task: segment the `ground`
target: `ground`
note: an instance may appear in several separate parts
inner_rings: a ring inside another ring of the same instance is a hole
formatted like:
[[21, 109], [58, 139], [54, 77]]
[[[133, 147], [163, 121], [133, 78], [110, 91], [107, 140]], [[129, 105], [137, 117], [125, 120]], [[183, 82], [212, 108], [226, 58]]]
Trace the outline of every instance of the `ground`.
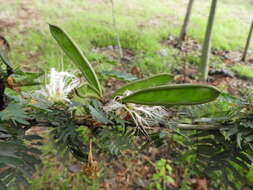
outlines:
[[[174, 74], [176, 83], [186, 82], [197, 83], [197, 68], [208, 15], [208, 9], [211, 1], [196, 0], [187, 40], [179, 50], [176, 38], [179, 34], [188, 0], [175, 0], [171, 1], [165, 0], [129, 0], [125, 1], [115, 0], [115, 8], [114, 15], [116, 19], [116, 25], [113, 25], [111, 4], [109, 0], [12, 0], [0, 0], [1, 9], [0, 16], [0, 35], [5, 36], [11, 45], [11, 58], [16, 67], [21, 67], [29, 71], [41, 71], [47, 73], [51, 67], [61, 68], [63, 66], [66, 70], [74, 71], [72, 65], [59, 49], [49, 33], [48, 23], [60, 26], [66, 30], [80, 46], [99, 74], [113, 70], [123, 71], [129, 73], [138, 78], [162, 72]], [[252, 66], [253, 61], [252, 46], [246, 63], [240, 61], [241, 56], [246, 40], [251, 21], [253, 4], [253, 0], [220, 0], [214, 31], [209, 82], [223, 90], [238, 96], [245, 93], [244, 89], [252, 86], [253, 75]], [[133, 153], [126, 153], [130, 156], [120, 156], [112, 166], [109, 158], [101, 168], [100, 177], [88, 179], [82, 175], [79, 164], [73, 163], [58, 164], [54, 158], [55, 152], [51, 150], [51, 145], [44, 145], [44, 167], [31, 182], [31, 189], [83, 189], [88, 187], [79, 184], [88, 184], [90, 189], [139, 189], [145, 189], [148, 183], [146, 179], [141, 178], [141, 176], [150, 176], [155, 172], [154, 163], [162, 157], [170, 158], [170, 153], [157, 150], [153, 147], [141, 154]], [[122, 84], [105, 76], [106, 85], [110, 90]], [[117, 35], [119, 35], [124, 55], [119, 61], [119, 51], [117, 39]], [[195, 185], [200, 183], [199, 179], [195, 179]], [[68, 169], [64, 169], [66, 164]]]

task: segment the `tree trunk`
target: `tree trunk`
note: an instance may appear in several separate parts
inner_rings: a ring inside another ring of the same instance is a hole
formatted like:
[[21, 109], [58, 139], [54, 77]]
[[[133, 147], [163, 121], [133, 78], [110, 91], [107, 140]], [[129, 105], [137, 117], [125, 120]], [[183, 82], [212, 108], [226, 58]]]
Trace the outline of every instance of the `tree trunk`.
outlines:
[[201, 80], [206, 81], [208, 76], [209, 65], [209, 61], [211, 48], [211, 44], [212, 34], [215, 17], [217, 5], [218, 0], [212, 0], [212, 3], [208, 20], [208, 22], [205, 37], [202, 49], [202, 54], [201, 58], [200, 67]]
[[193, 5], [194, 4], [194, 0], [189, 0], [188, 6], [187, 9], [186, 15], [184, 19], [184, 24], [183, 24], [179, 39], [179, 43], [183, 43], [181, 42], [184, 41], [186, 37], [187, 33], [187, 29], [189, 24], [191, 14]]
[[252, 39], [253, 29], [253, 20], [252, 22], [249, 33], [246, 44], [242, 58], [242, 61], [246, 61], [247, 56], [250, 45], [251, 39]]

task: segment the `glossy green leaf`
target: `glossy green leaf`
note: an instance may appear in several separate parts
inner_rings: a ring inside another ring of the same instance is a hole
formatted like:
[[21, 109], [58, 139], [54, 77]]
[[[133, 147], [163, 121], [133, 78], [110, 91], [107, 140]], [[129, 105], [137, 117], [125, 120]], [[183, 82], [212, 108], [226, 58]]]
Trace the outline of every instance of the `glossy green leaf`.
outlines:
[[133, 103], [147, 105], [190, 105], [201, 104], [209, 102], [214, 100], [219, 96], [220, 92], [219, 90], [214, 87], [206, 85], [178, 84], [180, 85], [169, 85], [151, 88], [141, 90], [131, 94], [121, 99], [123, 103]]
[[57, 42], [60, 47], [62, 48], [65, 53], [81, 71], [88, 82], [89, 82], [90, 86], [97, 90], [101, 97], [102, 93], [102, 90], [100, 84], [96, 75], [93, 69], [88, 60], [84, 55], [81, 50], [75, 43], [67, 33], [57, 26], [51, 25], [50, 26], [50, 30], [52, 35]]
[[[12, 66], [12, 65], [8, 57], [9, 49], [9, 47], [8, 48], [4, 47], [0, 47], [0, 59], [7, 67], [11, 68]], [[6, 44], [9, 44], [8, 43], [6, 39], [1, 38], [1, 35], [0, 37], [1, 41], [4, 40]], [[8, 45], [6, 45], [8, 46], [10, 45]]]
[[108, 123], [112, 124], [112, 122], [108, 119], [107, 118], [105, 114], [100, 110], [97, 109], [90, 105], [88, 107], [93, 118], [95, 120], [98, 122], [105, 124], [110, 124]]
[[137, 80], [126, 85], [118, 89], [114, 92], [113, 97], [123, 94], [124, 92], [128, 90], [129, 91], [135, 91], [147, 88], [159, 86], [167, 84], [169, 81], [173, 80], [173, 77], [171, 75], [167, 74], [159, 74], [145, 79]]

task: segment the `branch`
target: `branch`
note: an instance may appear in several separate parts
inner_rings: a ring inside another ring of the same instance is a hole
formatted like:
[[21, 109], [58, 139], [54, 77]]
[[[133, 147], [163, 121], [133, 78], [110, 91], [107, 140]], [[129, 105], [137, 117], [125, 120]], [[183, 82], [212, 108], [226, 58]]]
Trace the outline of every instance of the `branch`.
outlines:
[[199, 125], [183, 124], [178, 124], [177, 123], [176, 128], [190, 130], [217, 130], [222, 128], [225, 126], [219, 125]]

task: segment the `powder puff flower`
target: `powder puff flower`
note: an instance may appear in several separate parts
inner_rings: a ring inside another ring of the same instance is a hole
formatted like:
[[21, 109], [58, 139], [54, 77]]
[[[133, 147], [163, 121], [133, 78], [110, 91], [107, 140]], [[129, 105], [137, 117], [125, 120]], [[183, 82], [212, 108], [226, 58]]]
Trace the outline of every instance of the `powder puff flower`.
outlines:
[[50, 101], [54, 103], [65, 102], [70, 102], [70, 100], [68, 97], [69, 93], [73, 91], [76, 88], [80, 86], [81, 81], [74, 75], [67, 72], [62, 72], [64, 71], [59, 72], [54, 68], [52, 68], [48, 76], [49, 80], [49, 83], [42, 89], [37, 91], [38, 94], [42, 95]]

